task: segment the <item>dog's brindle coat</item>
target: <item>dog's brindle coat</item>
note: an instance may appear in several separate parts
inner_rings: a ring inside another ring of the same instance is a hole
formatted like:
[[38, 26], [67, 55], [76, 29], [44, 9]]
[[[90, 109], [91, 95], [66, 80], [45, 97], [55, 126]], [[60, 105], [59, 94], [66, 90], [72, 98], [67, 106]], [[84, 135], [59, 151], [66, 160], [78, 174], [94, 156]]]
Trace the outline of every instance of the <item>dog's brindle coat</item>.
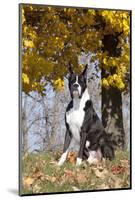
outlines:
[[87, 66], [86, 66], [82, 74], [78, 76], [75, 75], [70, 66], [69, 71], [70, 71], [69, 82], [69, 88], [72, 100], [70, 102], [67, 107], [65, 116], [66, 128], [66, 133], [65, 137], [63, 153], [58, 163], [58, 165], [62, 165], [65, 161], [68, 153], [69, 151], [69, 146], [72, 139], [72, 138], [77, 142], [80, 144], [79, 149], [77, 160], [77, 165], [81, 165], [82, 159], [87, 159], [90, 164], [96, 162], [102, 158], [100, 157], [103, 157], [112, 160], [114, 157], [114, 151], [113, 146], [108, 136], [105, 131], [103, 126], [100, 120], [93, 107], [92, 100], [91, 102], [90, 97], [88, 93], [86, 82], [86, 76]]

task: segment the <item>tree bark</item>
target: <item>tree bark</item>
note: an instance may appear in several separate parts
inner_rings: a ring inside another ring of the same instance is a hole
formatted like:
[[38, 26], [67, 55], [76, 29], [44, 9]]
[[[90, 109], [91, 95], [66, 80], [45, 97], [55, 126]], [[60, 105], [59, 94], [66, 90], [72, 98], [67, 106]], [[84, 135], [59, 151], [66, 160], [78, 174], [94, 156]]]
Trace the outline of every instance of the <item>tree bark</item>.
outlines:
[[24, 105], [22, 109], [22, 127], [23, 141], [22, 139], [23, 143], [23, 152], [26, 153], [27, 153], [28, 149], [28, 135], [27, 120], [26, 111], [27, 107], [26, 109], [27, 101], [27, 96], [25, 95]]
[[[110, 134], [112, 140], [115, 146], [124, 149], [125, 147], [125, 133], [123, 123], [122, 103], [122, 98], [121, 91], [116, 88], [113, 88], [107, 89], [103, 87], [102, 88], [102, 121], [104, 126], [107, 133]], [[105, 72], [106, 71], [102, 70], [102, 78], [106, 77], [105, 76]]]

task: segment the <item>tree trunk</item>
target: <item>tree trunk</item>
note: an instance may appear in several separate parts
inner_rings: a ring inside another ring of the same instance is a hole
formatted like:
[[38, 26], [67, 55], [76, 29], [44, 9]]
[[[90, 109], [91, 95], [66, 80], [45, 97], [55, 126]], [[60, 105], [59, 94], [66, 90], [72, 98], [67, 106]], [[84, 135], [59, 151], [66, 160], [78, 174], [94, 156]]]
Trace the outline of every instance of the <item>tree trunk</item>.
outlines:
[[[125, 148], [125, 135], [123, 123], [122, 104], [122, 98], [121, 91], [115, 88], [113, 88], [107, 89], [103, 87], [102, 90], [102, 121], [104, 126], [107, 133], [110, 134], [111, 138], [114, 143], [114, 144], [116, 147]], [[105, 76], [105, 72], [106, 71], [102, 70], [102, 78], [106, 77]]]
[[23, 138], [23, 152], [26, 153], [27, 153], [28, 149], [28, 136], [27, 123], [26, 119], [23, 115], [22, 124]]
[[23, 148], [24, 149], [22, 149], [24, 153], [27, 153], [28, 149], [28, 134], [27, 119], [27, 113], [26, 115], [27, 109], [27, 95], [25, 95], [24, 100], [24, 105], [22, 107], [22, 138], [23, 136], [22, 141], [23, 145], [22, 143]]
[[28, 133], [26, 123], [26, 121], [24, 121], [24, 124], [22, 121], [23, 131], [23, 151], [25, 154], [28, 150]]

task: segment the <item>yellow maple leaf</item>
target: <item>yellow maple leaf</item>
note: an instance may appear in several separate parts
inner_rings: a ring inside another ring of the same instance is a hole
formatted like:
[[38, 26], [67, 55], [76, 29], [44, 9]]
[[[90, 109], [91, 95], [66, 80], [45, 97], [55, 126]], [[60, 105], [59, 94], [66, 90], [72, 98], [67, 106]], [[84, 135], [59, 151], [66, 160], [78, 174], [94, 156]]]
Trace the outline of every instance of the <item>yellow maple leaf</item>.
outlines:
[[54, 86], [57, 88], [55, 89], [62, 90], [64, 89], [64, 81], [60, 78], [58, 78], [58, 79], [54, 81]]
[[22, 79], [25, 84], [29, 84], [29, 78], [27, 74], [23, 73], [22, 74]]
[[24, 46], [29, 48], [33, 48], [34, 46], [34, 45], [33, 41], [29, 40], [24, 40]]

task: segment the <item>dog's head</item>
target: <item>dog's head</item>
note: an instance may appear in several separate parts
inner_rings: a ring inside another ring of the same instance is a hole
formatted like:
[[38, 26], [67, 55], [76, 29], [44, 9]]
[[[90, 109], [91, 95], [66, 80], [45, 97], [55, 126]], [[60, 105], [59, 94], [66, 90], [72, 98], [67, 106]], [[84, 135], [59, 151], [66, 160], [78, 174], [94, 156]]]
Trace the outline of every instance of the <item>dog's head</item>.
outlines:
[[69, 88], [71, 96], [71, 98], [81, 98], [87, 86], [86, 86], [87, 70], [87, 64], [85, 67], [83, 71], [80, 75], [76, 75], [73, 71], [71, 67], [71, 64], [69, 67], [69, 79], [68, 77], [69, 83]]

